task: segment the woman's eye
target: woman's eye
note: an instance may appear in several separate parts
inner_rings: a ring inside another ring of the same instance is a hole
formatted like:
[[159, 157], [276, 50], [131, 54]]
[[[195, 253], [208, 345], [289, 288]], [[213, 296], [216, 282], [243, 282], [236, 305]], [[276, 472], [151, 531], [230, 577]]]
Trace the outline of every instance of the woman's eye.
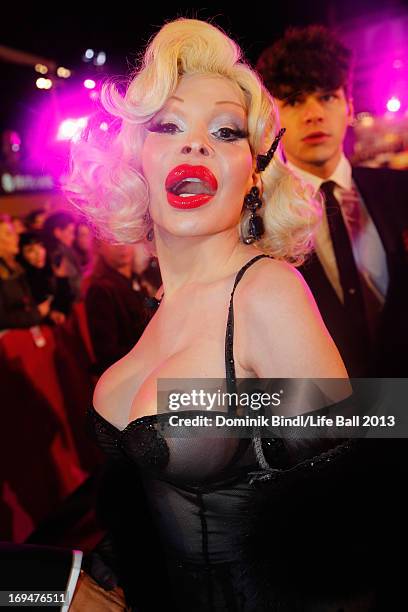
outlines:
[[221, 140], [229, 141], [233, 141], [244, 138], [248, 138], [248, 133], [243, 130], [238, 129], [234, 129], [226, 127], [223, 127], [213, 133], [215, 136]]
[[324, 94], [321, 99], [325, 102], [329, 102], [335, 99], [335, 95], [333, 94]]
[[159, 123], [155, 124], [153, 123], [149, 125], [148, 129], [150, 132], [154, 132], [170, 134], [174, 134], [179, 131], [180, 131], [177, 125], [172, 123]]

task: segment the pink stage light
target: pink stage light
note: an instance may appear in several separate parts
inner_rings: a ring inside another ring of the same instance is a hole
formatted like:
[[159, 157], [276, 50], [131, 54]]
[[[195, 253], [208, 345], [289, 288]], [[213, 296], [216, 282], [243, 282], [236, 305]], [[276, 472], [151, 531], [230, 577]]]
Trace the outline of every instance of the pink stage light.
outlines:
[[81, 117], [79, 118], [70, 118], [63, 121], [59, 126], [57, 133], [56, 139], [59, 141], [77, 140], [79, 136], [84, 127], [86, 127], [88, 121], [88, 117]]
[[90, 89], [94, 89], [96, 86], [96, 82], [92, 79], [86, 79], [83, 84], [85, 88]]
[[[95, 89], [84, 88], [84, 79], [92, 76], [85, 73], [80, 81], [69, 80], [64, 83], [64, 88], [60, 87], [56, 89], [53, 97], [46, 94], [41, 96], [35, 110], [35, 116], [27, 119], [26, 132], [26, 153], [33, 165], [40, 167], [54, 175], [58, 184], [61, 177], [69, 171], [69, 156], [70, 144], [79, 139], [91, 120], [91, 116], [99, 111], [98, 99], [94, 100], [93, 94], [98, 95], [98, 80], [94, 77], [96, 84]], [[98, 129], [98, 135], [104, 136], [105, 132]], [[106, 121], [105, 117], [101, 117], [99, 123]]]
[[400, 100], [396, 97], [392, 96], [387, 102], [386, 106], [388, 111], [391, 112], [396, 112], [401, 109], [401, 104]]
[[404, 66], [403, 62], [399, 59], [395, 59], [393, 62], [393, 68], [397, 70], [400, 70]]

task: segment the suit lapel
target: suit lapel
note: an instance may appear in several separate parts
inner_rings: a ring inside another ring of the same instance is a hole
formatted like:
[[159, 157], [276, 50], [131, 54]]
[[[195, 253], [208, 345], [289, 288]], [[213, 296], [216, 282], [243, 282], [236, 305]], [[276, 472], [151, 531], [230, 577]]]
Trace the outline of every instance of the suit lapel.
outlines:
[[389, 205], [389, 201], [392, 196], [376, 179], [374, 171], [367, 176], [364, 168], [353, 168], [352, 173], [353, 178], [369, 214], [373, 221], [378, 233], [387, 256], [388, 264], [390, 256], [396, 254], [398, 247], [395, 240], [395, 233], [392, 225], [386, 217], [390, 214]]
[[316, 293], [316, 296], [320, 296], [325, 295], [331, 303], [333, 301], [337, 302], [342, 309], [343, 305], [331, 283], [315, 250], [303, 265], [299, 268], [305, 279], [312, 291]]

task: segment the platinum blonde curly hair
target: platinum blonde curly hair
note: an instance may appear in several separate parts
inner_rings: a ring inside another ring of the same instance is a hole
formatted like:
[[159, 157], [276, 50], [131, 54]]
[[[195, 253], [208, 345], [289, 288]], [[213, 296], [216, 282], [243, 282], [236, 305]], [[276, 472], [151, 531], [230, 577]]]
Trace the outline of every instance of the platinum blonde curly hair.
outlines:
[[[241, 89], [247, 110], [249, 141], [255, 164], [256, 156], [267, 151], [279, 128], [276, 108], [272, 98], [256, 73], [244, 60], [240, 47], [219, 29], [204, 21], [180, 18], [164, 25], [152, 39], [146, 49], [139, 69], [132, 74], [124, 96], [114, 82], [106, 82], [102, 88], [101, 101], [105, 110], [119, 128], [103, 136], [99, 128], [90, 128], [71, 147], [71, 173], [64, 188], [67, 197], [90, 221], [102, 238], [121, 243], [133, 243], [144, 239], [151, 226], [148, 185], [142, 173], [141, 153], [146, 125], [162, 107], [175, 90], [182, 75], [202, 74], [227, 78]], [[263, 206], [260, 211], [264, 221], [265, 233], [256, 244], [263, 252], [296, 265], [301, 264], [312, 247], [315, 228], [321, 217], [321, 202], [313, 199], [311, 188], [300, 181], [284, 164], [277, 153], [265, 171], [261, 173]], [[249, 216], [249, 212], [243, 209], [239, 230], [241, 236]]]

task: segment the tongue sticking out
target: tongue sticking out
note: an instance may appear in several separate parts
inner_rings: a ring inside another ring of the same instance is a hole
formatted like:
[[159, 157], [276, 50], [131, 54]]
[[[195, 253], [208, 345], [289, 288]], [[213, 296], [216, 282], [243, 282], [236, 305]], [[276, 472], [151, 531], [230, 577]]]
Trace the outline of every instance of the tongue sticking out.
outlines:
[[171, 188], [171, 192], [179, 196], [183, 197], [187, 197], [190, 195], [205, 194], [210, 195], [214, 195], [214, 191], [208, 183], [199, 179], [191, 178], [182, 181], [178, 183]]

